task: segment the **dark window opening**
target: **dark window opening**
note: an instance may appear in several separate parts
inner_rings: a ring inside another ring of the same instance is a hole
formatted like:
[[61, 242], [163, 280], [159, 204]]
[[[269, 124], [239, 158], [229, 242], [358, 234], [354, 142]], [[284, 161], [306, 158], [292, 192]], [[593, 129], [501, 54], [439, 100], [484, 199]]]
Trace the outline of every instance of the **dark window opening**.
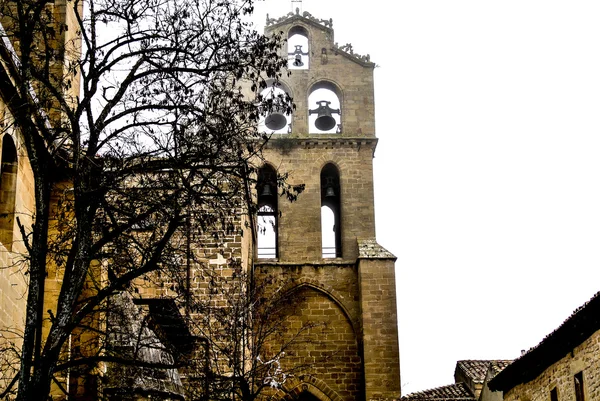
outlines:
[[583, 372], [578, 373], [574, 375], [575, 396], [575, 400], [578, 401], [585, 401], [584, 394], [584, 393], [584, 392]]
[[341, 214], [340, 191], [340, 183], [338, 169], [332, 164], [327, 164], [321, 172], [321, 218], [322, 240], [322, 258], [336, 258], [342, 256], [341, 239]]
[[261, 168], [258, 175], [257, 186], [258, 211], [257, 216], [257, 258], [278, 258], [278, 219], [277, 196], [277, 175], [274, 169], [268, 166]]
[[555, 388], [551, 389], [550, 394], [550, 401], [558, 401], [558, 394], [556, 386]]
[[9, 251], [12, 250], [13, 234], [16, 194], [17, 170], [17, 154], [15, 145], [10, 135], [4, 135], [2, 142], [2, 146], [0, 172], [0, 241]]

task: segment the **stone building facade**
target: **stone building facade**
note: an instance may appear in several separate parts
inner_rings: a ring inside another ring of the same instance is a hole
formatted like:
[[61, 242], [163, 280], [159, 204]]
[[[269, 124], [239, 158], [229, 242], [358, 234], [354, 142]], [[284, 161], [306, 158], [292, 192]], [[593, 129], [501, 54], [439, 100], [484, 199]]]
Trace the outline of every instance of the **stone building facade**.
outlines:
[[489, 382], [489, 390], [500, 393], [504, 401], [533, 401], [546, 400], [557, 401], [561, 400], [584, 401], [600, 400], [600, 294], [596, 294], [590, 301], [577, 310], [559, 327], [545, 338], [536, 346], [521, 356]]
[[[334, 41], [333, 21], [317, 19], [310, 14], [295, 12], [276, 20], [267, 18], [266, 33], [281, 33], [292, 42], [299, 36], [301, 45], [289, 45], [281, 51], [289, 55], [291, 75], [282, 79], [279, 89], [293, 98], [296, 107], [291, 116], [275, 116], [285, 119], [285, 124], [274, 134], [264, 150], [265, 163], [259, 174], [256, 193], [259, 209], [257, 214], [248, 216], [241, 212], [231, 216], [232, 229], [218, 236], [202, 238], [202, 248], [185, 242], [185, 233], [178, 237], [184, 251], [193, 252], [181, 268], [188, 296], [226, 303], [212, 292], [205, 271], [210, 270], [226, 278], [234, 277], [239, 267], [256, 281], [273, 276], [285, 283], [293, 305], [286, 317], [289, 327], [310, 327], [307, 342], [292, 350], [282, 361], [283, 367], [290, 370], [305, 366], [271, 394], [274, 398], [329, 401], [372, 400], [394, 400], [400, 398], [400, 375], [395, 286], [395, 257], [377, 243], [375, 236], [373, 181], [373, 157], [377, 143], [374, 116], [373, 70], [375, 66], [367, 56], [355, 55], [350, 45], [340, 46]], [[11, 109], [7, 105], [12, 97], [4, 69], [0, 67], [0, 118], [4, 128], [1, 146], [0, 216], [0, 234], [0, 328], [20, 332], [24, 325], [27, 282], [22, 256], [24, 251], [15, 217], [27, 228], [33, 222], [33, 175], [16, 129], [12, 126]], [[162, 343], [186, 347], [197, 338], [185, 319], [200, 320], [201, 316], [188, 312], [187, 305], [174, 303], [172, 287], [181, 283], [164, 279], [158, 286], [139, 283], [134, 295], [115, 297], [111, 312], [93, 318], [110, 324], [110, 313], [120, 308], [126, 311], [126, 322], [157, 348], [153, 351], [143, 350], [145, 362], [172, 363], [172, 356], [164, 355]], [[132, 372], [133, 381], [115, 381], [106, 375], [123, 375], [123, 369], [103, 365], [77, 376], [74, 371], [56, 378], [57, 386], [68, 387], [72, 398], [93, 399], [103, 389], [107, 395], [139, 390], [139, 399], [162, 394], [163, 399], [192, 398], [181, 388], [188, 372], [168, 370], [166, 374], [147, 379], [148, 370]], [[44, 318], [49, 322], [62, 284], [62, 276], [57, 267], [49, 264], [45, 284]], [[275, 177], [287, 173], [290, 185], [304, 185], [304, 190], [296, 202], [288, 202], [276, 196], [279, 188]], [[68, 28], [74, 17], [67, 0], [56, 0], [49, 5], [59, 21]], [[80, 352], [83, 341], [95, 342], [96, 338], [75, 333], [65, 353]], [[66, 51], [64, 44], [73, 42], [76, 29], [64, 29], [56, 47]], [[53, 199], [55, 211], [68, 186], [57, 186]], [[265, 217], [273, 231], [270, 237], [262, 235], [260, 219]], [[99, 264], [93, 279], [106, 280], [106, 273]], [[121, 339], [119, 345], [125, 351], [132, 345]], [[77, 77], [72, 77], [74, 95], [79, 86]], [[60, 120], [61, 115], [49, 115], [50, 122]], [[145, 324], [149, 320], [153, 322], [156, 334]], [[57, 387], [57, 400], [65, 396]], [[3, 46], [13, 46], [5, 40]]]

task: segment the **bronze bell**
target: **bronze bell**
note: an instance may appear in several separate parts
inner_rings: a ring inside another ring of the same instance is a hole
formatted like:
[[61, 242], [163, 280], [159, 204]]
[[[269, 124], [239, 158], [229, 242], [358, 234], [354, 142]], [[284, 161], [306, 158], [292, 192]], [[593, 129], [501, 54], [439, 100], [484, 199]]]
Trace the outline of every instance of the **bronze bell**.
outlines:
[[330, 176], [323, 177], [325, 182], [323, 183], [322, 184], [325, 189], [325, 192], [324, 197], [329, 198], [334, 197], [336, 196], [335, 189], [335, 181], [334, 177]]
[[287, 54], [295, 57], [294, 58], [293, 66], [297, 67], [301, 67], [305, 65], [304, 64], [302, 60], [302, 56], [308, 56], [308, 52], [303, 52], [302, 49], [302, 45], [295, 45], [295, 51]]
[[285, 115], [281, 111], [278, 107], [275, 107], [273, 112], [266, 116], [265, 121], [265, 126], [271, 130], [275, 131], [279, 130], [283, 128], [287, 125], [287, 120]]
[[317, 109], [309, 110], [309, 115], [316, 113], [318, 115], [315, 121], [315, 127], [322, 131], [326, 131], [330, 130], [336, 126], [336, 120], [332, 116], [333, 113], [341, 114], [340, 109], [332, 109], [329, 107], [330, 101], [323, 101], [316, 101], [319, 106]]
[[271, 185], [267, 184], [266, 183], [263, 187], [261, 194], [261, 197], [269, 197], [273, 195], [271, 188]]
[[293, 63], [294, 66], [296, 67], [300, 67], [304, 65], [304, 63], [302, 61], [302, 56], [299, 54], [297, 54]]

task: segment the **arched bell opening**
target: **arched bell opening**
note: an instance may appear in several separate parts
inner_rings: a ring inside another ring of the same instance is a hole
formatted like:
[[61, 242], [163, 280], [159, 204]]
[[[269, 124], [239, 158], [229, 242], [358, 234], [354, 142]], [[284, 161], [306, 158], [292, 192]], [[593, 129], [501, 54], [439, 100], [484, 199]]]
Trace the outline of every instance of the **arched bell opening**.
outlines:
[[324, 81], [314, 84], [309, 92], [308, 100], [309, 110], [309, 133], [338, 133], [342, 132], [341, 117], [341, 98], [339, 89], [332, 83]]
[[300, 26], [296, 26], [291, 28], [288, 34], [287, 46], [288, 52], [288, 69], [295, 70], [303, 70], [308, 69], [310, 64], [308, 31], [304, 28]]
[[257, 257], [262, 259], [269, 258], [278, 258], [278, 207], [277, 202], [278, 198], [277, 185], [277, 173], [271, 166], [266, 165], [260, 169], [258, 173], [256, 189], [257, 191], [257, 204], [258, 208], [257, 217]]
[[341, 241], [341, 212], [339, 172], [333, 164], [328, 164], [322, 169], [320, 178], [321, 184], [321, 219], [322, 241], [322, 258], [336, 258], [342, 256]]
[[13, 234], [16, 194], [17, 172], [18, 167], [16, 146], [11, 136], [7, 134], [2, 138], [2, 146], [0, 166], [0, 241], [8, 250], [12, 250]]
[[259, 101], [262, 102], [261, 111], [261, 117], [259, 121], [258, 128], [259, 132], [282, 134], [290, 133], [292, 128], [292, 110], [287, 101], [291, 97], [291, 93], [288, 87], [284, 84], [280, 82], [274, 83], [269, 81], [267, 87], [261, 91], [258, 97]]

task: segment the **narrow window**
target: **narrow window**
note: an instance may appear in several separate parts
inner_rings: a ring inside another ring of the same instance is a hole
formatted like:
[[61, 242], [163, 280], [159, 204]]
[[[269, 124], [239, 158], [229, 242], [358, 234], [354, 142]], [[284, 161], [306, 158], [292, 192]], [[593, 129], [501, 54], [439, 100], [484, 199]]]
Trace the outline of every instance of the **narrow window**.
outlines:
[[258, 258], [278, 258], [277, 239], [278, 218], [277, 199], [277, 176], [275, 170], [269, 166], [261, 168], [258, 175], [257, 186], [258, 209], [257, 218], [257, 254]]
[[558, 394], [557, 389], [555, 386], [550, 392], [550, 401], [558, 401]]
[[583, 372], [578, 373], [574, 375], [575, 396], [575, 400], [578, 401], [585, 401], [584, 394], [584, 393], [584, 392]]
[[327, 164], [323, 169], [321, 173], [321, 218], [322, 240], [322, 258], [334, 258], [342, 256], [341, 241], [341, 218], [339, 172], [333, 164]]
[[4, 135], [2, 142], [2, 146], [0, 170], [0, 241], [8, 250], [12, 250], [13, 235], [14, 217], [16, 197], [17, 165], [17, 156], [16, 149], [11, 135]]

